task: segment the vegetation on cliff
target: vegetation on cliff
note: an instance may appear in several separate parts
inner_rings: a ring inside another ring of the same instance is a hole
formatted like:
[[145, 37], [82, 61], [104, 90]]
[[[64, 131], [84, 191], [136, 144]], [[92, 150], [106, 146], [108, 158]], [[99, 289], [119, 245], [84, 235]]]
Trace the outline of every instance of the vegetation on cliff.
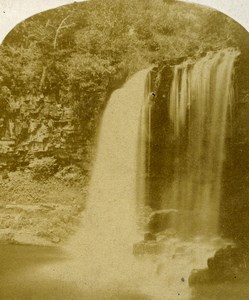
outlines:
[[73, 107], [77, 118], [80, 122], [83, 135], [87, 141], [94, 135], [98, 121], [110, 92], [124, 81], [126, 77], [133, 73], [137, 70], [166, 59], [171, 59], [188, 56], [208, 50], [238, 45], [238, 25], [225, 16], [206, 8], [174, 1], [153, 0], [92, 0], [86, 3], [76, 3], [45, 12], [34, 16], [18, 25], [6, 38], [0, 49], [0, 99], [1, 113], [3, 117], [10, 111], [21, 96], [42, 94], [53, 98], [55, 102]]

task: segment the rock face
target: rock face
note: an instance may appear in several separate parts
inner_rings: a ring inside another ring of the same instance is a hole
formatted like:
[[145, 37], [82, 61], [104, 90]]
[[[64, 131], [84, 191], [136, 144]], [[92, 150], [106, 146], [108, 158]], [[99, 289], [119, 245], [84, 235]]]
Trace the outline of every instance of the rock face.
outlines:
[[12, 103], [10, 113], [4, 115], [0, 120], [0, 168], [4, 169], [8, 164], [8, 168], [14, 168], [17, 166], [27, 165], [30, 160], [34, 157], [53, 156], [57, 159], [62, 162], [68, 161], [72, 162], [80, 163], [82, 159], [82, 151], [83, 139], [79, 124], [71, 107], [57, 103], [55, 99], [51, 96], [40, 95], [30, 95], [16, 100]]
[[213, 283], [236, 282], [249, 282], [249, 248], [228, 246], [227, 248], [223, 248], [219, 250], [215, 253], [214, 257], [207, 259], [208, 269], [197, 270], [193, 270], [189, 278], [189, 284], [193, 286], [193, 285]]

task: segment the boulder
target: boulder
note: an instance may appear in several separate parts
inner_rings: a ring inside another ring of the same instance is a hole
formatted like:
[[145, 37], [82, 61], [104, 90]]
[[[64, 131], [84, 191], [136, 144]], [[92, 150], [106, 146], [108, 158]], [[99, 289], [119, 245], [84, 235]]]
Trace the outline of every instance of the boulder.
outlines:
[[207, 284], [211, 282], [211, 279], [209, 270], [207, 268], [205, 269], [196, 269], [192, 270], [191, 274], [190, 275], [188, 280], [189, 286], [199, 285], [203, 284]]
[[149, 231], [152, 233], [158, 233], [163, 231], [169, 228], [170, 226], [170, 221], [177, 215], [178, 211], [174, 209], [168, 209], [166, 210], [161, 210], [155, 211], [149, 216], [148, 227]]
[[147, 241], [156, 241], [157, 237], [156, 239], [156, 235], [150, 232], [146, 232], [145, 234], [144, 232], [144, 239], [145, 243]]
[[243, 263], [245, 254], [243, 250], [239, 248], [238, 248], [230, 245], [225, 248], [220, 249], [215, 253], [214, 257], [208, 259], [207, 263], [210, 270], [214, 272], [220, 270], [233, 269], [239, 267], [240, 267], [241, 263]]
[[215, 253], [214, 257], [209, 258], [207, 262], [208, 268], [200, 270], [193, 270], [189, 278], [189, 285], [207, 284], [212, 283], [237, 282], [249, 282], [249, 249], [242, 247], [235, 247], [230, 245], [225, 248], [220, 249]]

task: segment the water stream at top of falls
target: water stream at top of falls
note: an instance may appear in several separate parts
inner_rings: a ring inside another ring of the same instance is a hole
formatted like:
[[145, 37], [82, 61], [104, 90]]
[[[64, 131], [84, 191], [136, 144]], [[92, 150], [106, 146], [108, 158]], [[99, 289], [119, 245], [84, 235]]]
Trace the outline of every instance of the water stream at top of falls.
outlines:
[[222, 169], [225, 158], [225, 144], [227, 132], [230, 125], [228, 121], [231, 117], [231, 111], [233, 103], [234, 93], [233, 80], [234, 64], [239, 52], [233, 49], [228, 49], [215, 53], [209, 53], [195, 63], [188, 61], [174, 67], [174, 75], [171, 88], [170, 103], [170, 117], [173, 127], [176, 150], [174, 165], [174, 177], [171, 190], [167, 192], [167, 207], [178, 210], [178, 214], [172, 223], [177, 232], [187, 235], [217, 235], [219, 228], [219, 215], [221, 192]]

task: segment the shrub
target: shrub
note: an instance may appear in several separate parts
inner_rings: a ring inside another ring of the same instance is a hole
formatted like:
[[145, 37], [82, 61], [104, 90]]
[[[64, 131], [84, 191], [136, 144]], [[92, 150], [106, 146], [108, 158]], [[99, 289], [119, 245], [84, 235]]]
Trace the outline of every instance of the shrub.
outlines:
[[58, 168], [58, 166], [55, 158], [51, 157], [46, 157], [42, 158], [39, 158], [41, 159], [36, 158], [32, 161], [31, 161], [29, 165], [29, 170], [30, 168], [31, 172], [32, 179], [39, 180], [46, 180], [57, 172]]
[[76, 183], [81, 181], [82, 177], [82, 171], [79, 167], [72, 165], [71, 165], [64, 167], [64, 168], [55, 174], [55, 177], [64, 183], [64, 184], [69, 185]]

